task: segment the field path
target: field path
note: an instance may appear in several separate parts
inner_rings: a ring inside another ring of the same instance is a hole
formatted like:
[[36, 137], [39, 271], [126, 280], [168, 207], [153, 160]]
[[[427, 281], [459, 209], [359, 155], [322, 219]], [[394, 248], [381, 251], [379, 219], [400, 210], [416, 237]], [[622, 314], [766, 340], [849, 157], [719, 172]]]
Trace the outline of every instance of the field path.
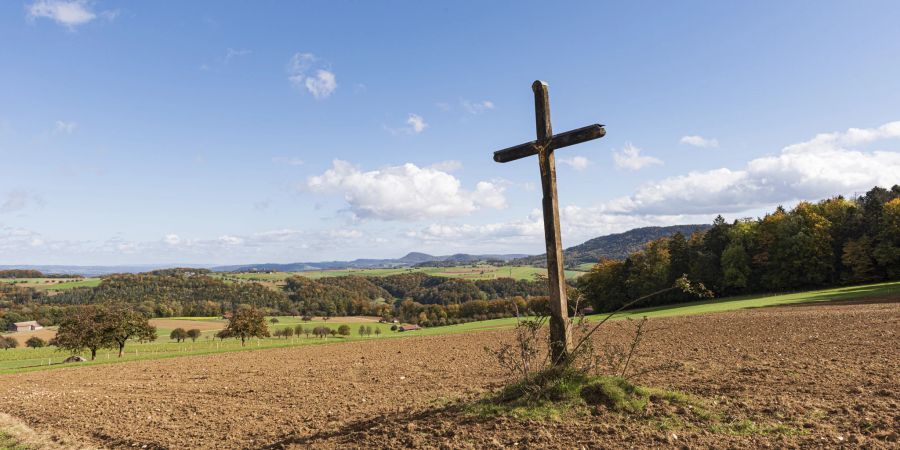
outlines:
[[[64, 369], [0, 376], [0, 410], [19, 418], [39, 432], [113, 447], [178, 448], [336, 448], [437, 447], [451, 439], [463, 447], [511, 446], [527, 435], [534, 447], [565, 448], [591, 443], [617, 447], [658, 445], [666, 434], [647, 424], [622, 424], [615, 414], [578, 423], [524, 423], [506, 420], [469, 421], [463, 426], [438, 408], [449, 400], [470, 397], [496, 386], [503, 377], [484, 348], [510, 336], [509, 331], [485, 331], [476, 333], [265, 350]], [[640, 381], [645, 384], [679, 389], [715, 402], [723, 416], [746, 418], [760, 424], [776, 422], [799, 432], [787, 434], [712, 434], [704, 430], [685, 431], [678, 442], [693, 446], [730, 446], [738, 448], [838, 445], [848, 439], [864, 440], [876, 448], [889, 447], [890, 432], [896, 433], [900, 336], [900, 302], [887, 300], [786, 306], [698, 316], [653, 319], [638, 365], [679, 362], [681, 370], [655, 373]], [[602, 338], [622, 342], [629, 325], [623, 322], [611, 327]]]

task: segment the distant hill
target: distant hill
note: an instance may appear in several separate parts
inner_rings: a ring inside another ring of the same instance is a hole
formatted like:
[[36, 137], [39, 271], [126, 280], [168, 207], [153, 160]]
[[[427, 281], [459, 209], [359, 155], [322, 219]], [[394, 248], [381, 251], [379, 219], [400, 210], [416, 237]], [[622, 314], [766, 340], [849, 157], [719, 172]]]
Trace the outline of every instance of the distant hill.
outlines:
[[[35, 270], [41, 272], [45, 275], [78, 275], [86, 277], [94, 277], [118, 273], [141, 273], [156, 270], [183, 266], [184, 265], [174, 264], [165, 265], [159, 264], [149, 264], [147, 265], [96, 266], [58, 265], [0, 265], [0, 270]], [[189, 265], [190, 267], [199, 268], [207, 268], [210, 266], [204, 265]]]
[[281, 272], [294, 272], [336, 269], [356, 269], [406, 267], [434, 263], [454, 262], [462, 264], [483, 261], [508, 261], [528, 256], [523, 254], [492, 254], [480, 255], [460, 254], [437, 256], [416, 252], [412, 252], [400, 258], [392, 259], [358, 259], [351, 261], [303, 262], [281, 264], [277, 263], [270, 263], [243, 265], [235, 265], [214, 267], [210, 270], [218, 272], [276, 271]]
[[[659, 227], [646, 227], [633, 229], [622, 233], [606, 235], [591, 239], [579, 245], [564, 249], [564, 257], [567, 268], [586, 263], [595, 263], [602, 257], [613, 259], [625, 259], [629, 254], [639, 250], [645, 243], [680, 232], [686, 237], [698, 231], [709, 229], [711, 225], [699, 224]], [[546, 266], [546, 255], [542, 254], [513, 260], [511, 264], [522, 265], [529, 265], [542, 267]]]

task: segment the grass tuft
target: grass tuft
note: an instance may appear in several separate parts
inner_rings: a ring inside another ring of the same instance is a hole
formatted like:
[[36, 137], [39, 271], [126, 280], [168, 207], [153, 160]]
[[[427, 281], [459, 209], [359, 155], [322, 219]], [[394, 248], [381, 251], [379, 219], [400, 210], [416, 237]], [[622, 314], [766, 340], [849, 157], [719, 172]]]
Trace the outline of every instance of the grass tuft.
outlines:
[[696, 400], [683, 393], [638, 386], [621, 377], [603, 376], [590, 376], [570, 368], [550, 368], [533, 374], [525, 379], [507, 386], [495, 395], [465, 407], [466, 412], [482, 417], [506, 416], [519, 419], [538, 420], [558, 420], [574, 415], [584, 415], [595, 413], [600, 408], [616, 413], [644, 416], [651, 404], [662, 406], [684, 406], [683, 410], [699, 420], [705, 420], [712, 416]]

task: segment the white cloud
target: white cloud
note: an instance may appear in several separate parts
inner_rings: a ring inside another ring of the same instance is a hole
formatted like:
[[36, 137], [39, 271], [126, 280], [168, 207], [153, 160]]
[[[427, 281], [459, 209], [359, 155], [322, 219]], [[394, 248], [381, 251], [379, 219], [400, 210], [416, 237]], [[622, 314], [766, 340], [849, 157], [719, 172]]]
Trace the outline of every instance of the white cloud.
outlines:
[[316, 77], [307, 77], [305, 81], [306, 88], [315, 98], [319, 99], [326, 98], [332, 94], [337, 87], [336, 79], [334, 73], [321, 69], [316, 71]]
[[290, 60], [288, 67], [288, 78], [295, 88], [308, 90], [316, 99], [323, 99], [329, 97], [337, 88], [336, 76], [332, 71], [320, 66], [318, 57], [310, 53], [295, 53]]
[[638, 170], [649, 165], [662, 164], [664, 163], [659, 159], [654, 157], [641, 155], [642, 149], [635, 146], [630, 143], [626, 143], [625, 147], [619, 152], [613, 152], [613, 157], [616, 167], [620, 169]]
[[57, 120], [54, 125], [54, 129], [53, 134], [71, 134], [77, 128], [77, 124], [74, 122], [67, 122]]
[[429, 126], [425, 121], [423, 117], [417, 114], [410, 113], [406, 121], [407, 126], [399, 128], [393, 128], [384, 126], [385, 130], [394, 135], [412, 135], [421, 133]]
[[224, 235], [218, 238], [218, 241], [226, 245], [240, 245], [244, 243], [244, 240], [240, 237], [228, 235]]
[[714, 170], [693, 172], [642, 185], [633, 195], [608, 202], [608, 210], [623, 213], [662, 214], [735, 212], [803, 199], [818, 199], [838, 194], [849, 194], [866, 191], [876, 185], [890, 186], [900, 181], [900, 151], [864, 151], [852, 147], [881, 140], [900, 137], [900, 121], [889, 123], [877, 128], [867, 129], [852, 128], [842, 133], [821, 134], [808, 141], [787, 146], [777, 155], [758, 158], [750, 161], [741, 169], [718, 168]]
[[446, 172], [453, 172], [462, 169], [463, 165], [461, 161], [455, 160], [447, 160], [445, 161], [439, 162], [431, 165], [430, 168], [441, 171]]
[[336, 229], [326, 231], [326, 234], [328, 237], [340, 239], [356, 239], [360, 238], [364, 235], [360, 230], [352, 229]]
[[484, 181], [477, 183], [475, 191], [462, 190], [460, 181], [449, 173], [432, 168], [417, 166], [411, 163], [365, 172], [345, 161], [335, 160], [332, 168], [321, 175], [310, 177], [307, 181], [307, 186], [312, 192], [342, 194], [354, 217], [387, 220], [418, 220], [432, 218], [463, 216], [481, 208], [502, 208], [506, 206], [504, 193], [505, 188], [494, 183]]
[[274, 157], [271, 159], [273, 163], [282, 164], [293, 166], [299, 166], [304, 164], [303, 160], [297, 157]]
[[559, 158], [558, 161], [563, 164], [568, 165], [574, 169], [578, 171], [582, 171], [586, 169], [586, 168], [593, 163], [585, 157], [581, 156], [572, 156], [574, 157]]
[[690, 135], [688, 136], [684, 136], [680, 139], [680, 143], [696, 147], [703, 148], [717, 148], [719, 144], [718, 140], [714, 138], [705, 138], [701, 136], [697, 135]]
[[[534, 209], [525, 219], [485, 224], [451, 224], [433, 223], [419, 230], [406, 231], [407, 237], [446, 246], [470, 245], [474, 249], [473, 243], [479, 246], [508, 247], [520, 252], [526, 244], [535, 251], [542, 251], [544, 240], [543, 215], [539, 209]], [[575, 245], [588, 239], [607, 234], [623, 232], [634, 228], [648, 226], [660, 226], [691, 223], [704, 223], [712, 219], [707, 215], [634, 215], [610, 214], [601, 207], [583, 207], [575, 205], [561, 207], [560, 214], [561, 231], [566, 246]]]
[[90, 22], [94, 20], [99, 16], [111, 21], [118, 16], [118, 11], [111, 10], [95, 13], [91, 7], [91, 2], [84, 0], [38, 0], [26, 7], [27, 16], [29, 20], [34, 20], [40, 18], [44, 18], [52, 20], [59, 24], [63, 25], [72, 30], [76, 27]]
[[470, 114], [475, 115], [481, 114], [487, 111], [496, 108], [493, 102], [488, 100], [478, 101], [473, 102], [468, 100], [461, 100], [461, 104], [463, 108], [466, 112]]
[[175, 234], [168, 234], [164, 236], [163, 241], [167, 244], [174, 246], [181, 244], [183, 242], [179, 235]]
[[292, 240], [305, 235], [305, 232], [301, 230], [289, 229], [281, 229], [277, 230], [256, 233], [249, 237], [247, 240], [254, 243], [277, 243]]
[[413, 133], [417, 134], [422, 132], [428, 125], [420, 115], [410, 113], [408, 118], [406, 122], [410, 127]]
[[433, 223], [420, 230], [411, 230], [406, 233], [407, 237], [430, 241], [445, 242], [449, 240], [462, 241], [482, 241], [517, 240], [536, 241], [543, 236], [543, 224], [540, 210], [534, 210], [526, 219], [507, 222], [501, 222], [477, 225], [469, 224], [443, 224]]

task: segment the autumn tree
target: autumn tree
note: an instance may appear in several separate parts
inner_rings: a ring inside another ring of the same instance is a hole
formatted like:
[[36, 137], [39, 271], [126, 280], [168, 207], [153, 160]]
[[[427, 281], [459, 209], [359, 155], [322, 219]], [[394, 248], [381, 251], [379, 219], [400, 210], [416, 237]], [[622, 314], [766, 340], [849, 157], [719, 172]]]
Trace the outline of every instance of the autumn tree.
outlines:
[[179, 327], [172, 330], [170, 334], [170, 339], [175, 340], [179, 343], [187, 339], [188, 335], [187, 331], [183, 328]]
[[47, 342], [43, 339], [37, 336], [32, 336], [25, 343], [27, 347], [32, 348], [41, 348], [46, 346]]
[[16, 348], [18, 346], [18, 342], [15, 338], [3, 336], [0, 336], [0, 348], [7, 350], [12, 348]]
[[229, 335], [233, 337], [240, 338], [242, 346], [245, 346], [246, 340], [253, 337], [262, 338], [270, 335], [267, 327], [264, 314], [261, 310], [253, 308], [245, 308], [235, 311], [230, 319], [226, 329]]
[[138, 339], [142, 341], [152, 341], [157, 338], [156, 327], [149, 324], [148, 318], [139, 313], [124, 307], [116, 307], [106, 307], [101, 310], [99, 319], [102, 325], [102, 332], [104, 341], [110, 347], [117, 347], [119, 358], [123, 355], [126, 342], [130, 339]]
[[201, 335], [201, 330], [197, 329], [189, 329], [191, 330], [187, 330], [186, 334], [188, 338], [190, 338], [194, 343]]
[[91, 360], [95, 359], [98, 350], [108, 345], [110, 341], [105, 333], [104, 312], [100, 307], [91, 305], [73, 308], [68, 315], [61, 323], [55, 336], [50, 343], [62, 349], [77, 353], [85, 349], [90, 350]]
[[844, 274], [845, 280], [849, 282], [864, 282], [873, 279], [874, 275], [875, 263], [872, 250], [871, 240], [868, 236], [864, 235], [858, 239], [848, 240], [843, 248], [841, 261], [846, 270]]
[[230, 333], [227, 329], [223, 329], [216, 332], [215, 337], [220, 339], [220, 341], [224, 341], [224, 339], [232, 337]]
[[885, 203], [882, 212], [878, 231], [876, 235], [877, 241], [873, 252], [875, 259], [886, 277], [891, 278], [896, 278], [900, 277], [900, 196], [892, 200]]

